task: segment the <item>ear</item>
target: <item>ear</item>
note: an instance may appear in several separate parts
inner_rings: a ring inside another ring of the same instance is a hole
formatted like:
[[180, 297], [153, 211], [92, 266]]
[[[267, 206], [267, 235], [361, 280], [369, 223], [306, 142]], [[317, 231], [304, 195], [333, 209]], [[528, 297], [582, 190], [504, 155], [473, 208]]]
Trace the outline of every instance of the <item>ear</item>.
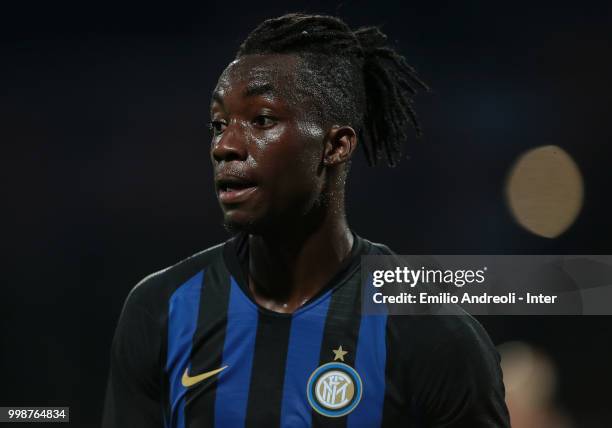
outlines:
[[351, 157], [357, 144], [357, 136], [355, 130], [349, 126], [342, 126], [334, 125], [328, 133], [323, 154], [323, 162], [325, 166], [332, 166], [341, 164], [347, 162]]

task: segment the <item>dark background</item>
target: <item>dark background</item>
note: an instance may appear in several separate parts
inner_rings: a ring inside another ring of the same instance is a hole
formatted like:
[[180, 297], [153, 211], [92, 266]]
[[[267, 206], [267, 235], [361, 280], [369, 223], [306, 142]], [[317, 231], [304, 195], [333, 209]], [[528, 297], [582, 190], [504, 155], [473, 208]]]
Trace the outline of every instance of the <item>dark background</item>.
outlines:
[[[217, 77], [232, 58], [241, 40], [263, 19], [291, 11], [338, 13], [352, 26], [379, 24], [434, 90], [418, 98], [416, 106], [426, 133], [421, 141], [408, 143], [409, 158], [396, 168], [367, 168], [360, 152], [349, 179], [348, 220], [356, 232], [374, 241], [384, 242], [399, 253], [559, 253], [612, 254], [610, 191], [612, 116], [612, 16], [606, 2], [496, 2], [484, 1], [387, 3], [358, 1], [286, 3], [286, 1], [181, 5], [112, 6], [108, 3], [50, 4], [23, 3], [0, 9], [0, 124], [2, 191], [3, 280], [1, 309], [0, 405], [70, 405], [75, 426], [98, 426], [101, 413], [111, 338], [123, 301], [131, 288], [144, 276], [227, 238], [213, 192], [208, 153], [207, 106]], [[612, 414], [609, 387], [612, 376], [612, 319], [607, 317], [481, 317], [495, 343], [524, 340], [547, 352], [560, 371], [559, 402], [579, 427], [608, 426]], [[576, 160], [586, 181], [585, 205], [575, 224], [557, 239], [538, 238], [516, 225], [503, 199], [503, 182], [513, 161], [526, 149], [545, 144], [558, 144]]]

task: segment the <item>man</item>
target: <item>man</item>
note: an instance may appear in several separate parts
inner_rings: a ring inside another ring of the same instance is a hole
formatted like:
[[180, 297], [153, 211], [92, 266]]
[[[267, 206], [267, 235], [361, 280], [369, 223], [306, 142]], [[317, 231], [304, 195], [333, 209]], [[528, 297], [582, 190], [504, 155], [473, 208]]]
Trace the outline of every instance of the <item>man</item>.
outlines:
[[410, 124], [417, 124], [410, 100], [417, 89], [426, 88], [401, 56], [386, 46], [386, 38], [376, 27], [352, 31], [341, 20], [327, 16], [292, 14], [261, 23], [244, 42], [235, 59], [221, 75], [211, 101], [212, 157], [216, 189], [227, 229], [238, 232], [233, 238], [143, 280], [128, 296], [113, 342], [111, 369], [103, 422], [106, 427], [269, 427], [352, 426], [509, 427], [497, 352], [480, 325], [469, 316], [400, 316], [366, 315], [361, 312], [360, 256], [368, 254], [392, 254], [387, 247], [360, 238], [348, 228], [344, 208], [344, 191], [350, 158], [361, 144], [371, 165], [384, 155], [390, 165], [397, 161]]

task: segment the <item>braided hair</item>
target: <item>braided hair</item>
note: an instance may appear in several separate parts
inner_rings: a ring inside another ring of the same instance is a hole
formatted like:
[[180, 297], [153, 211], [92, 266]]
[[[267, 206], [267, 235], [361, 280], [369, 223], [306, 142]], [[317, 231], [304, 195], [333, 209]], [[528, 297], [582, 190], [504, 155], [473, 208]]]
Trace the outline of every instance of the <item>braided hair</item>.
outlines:
[[416, 75], [415, 71], [400, 54], [387, 45], [387, 36], [376, 27], [367, 27], [353, 31], [340, 19], [330, 16], [293, 13], [263, 22], [251, 32], [239, 48], [236, 58], [252, 54], [296, 54], [302, 61], [299, 81], [305, 82], [300, 89], [309, 93], [316, 102], [322, 119], [330, 123], [352, 126], [356, 130], [369, 165], [376, 165], [384, 155], [389, 166], [395, 166], [401, 157], [401, 146], [408, 138], [408, 125], [412, 124], [418, 137], [421, 132], [412, 103], [413, 98], [418, 90], [428, 90], [427, 85]]

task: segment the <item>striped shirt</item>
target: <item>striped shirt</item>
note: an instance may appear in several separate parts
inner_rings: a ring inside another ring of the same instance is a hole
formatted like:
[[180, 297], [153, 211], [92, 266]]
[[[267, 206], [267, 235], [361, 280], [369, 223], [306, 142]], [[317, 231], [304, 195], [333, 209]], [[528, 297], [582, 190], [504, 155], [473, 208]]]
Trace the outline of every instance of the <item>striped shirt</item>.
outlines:
[[362, 314], [360, 264], [362, 255], [392, 254], [387, 247], [357, 237], [350, 255], [330, 283], [304, 305], [291, 314], [277, 313], [261, 307], [253, 299], [246, 280], [248, 236], [240, 234], [224, 243], [197, 254], [171, 267], [146, 278], [133, 289], [126, 300], [113, 341], [110, 372], [104, 411], [104, 427], [305, 427], [509, 427], [498, 355], [483, 327], [470, 316], [396, 316]]

